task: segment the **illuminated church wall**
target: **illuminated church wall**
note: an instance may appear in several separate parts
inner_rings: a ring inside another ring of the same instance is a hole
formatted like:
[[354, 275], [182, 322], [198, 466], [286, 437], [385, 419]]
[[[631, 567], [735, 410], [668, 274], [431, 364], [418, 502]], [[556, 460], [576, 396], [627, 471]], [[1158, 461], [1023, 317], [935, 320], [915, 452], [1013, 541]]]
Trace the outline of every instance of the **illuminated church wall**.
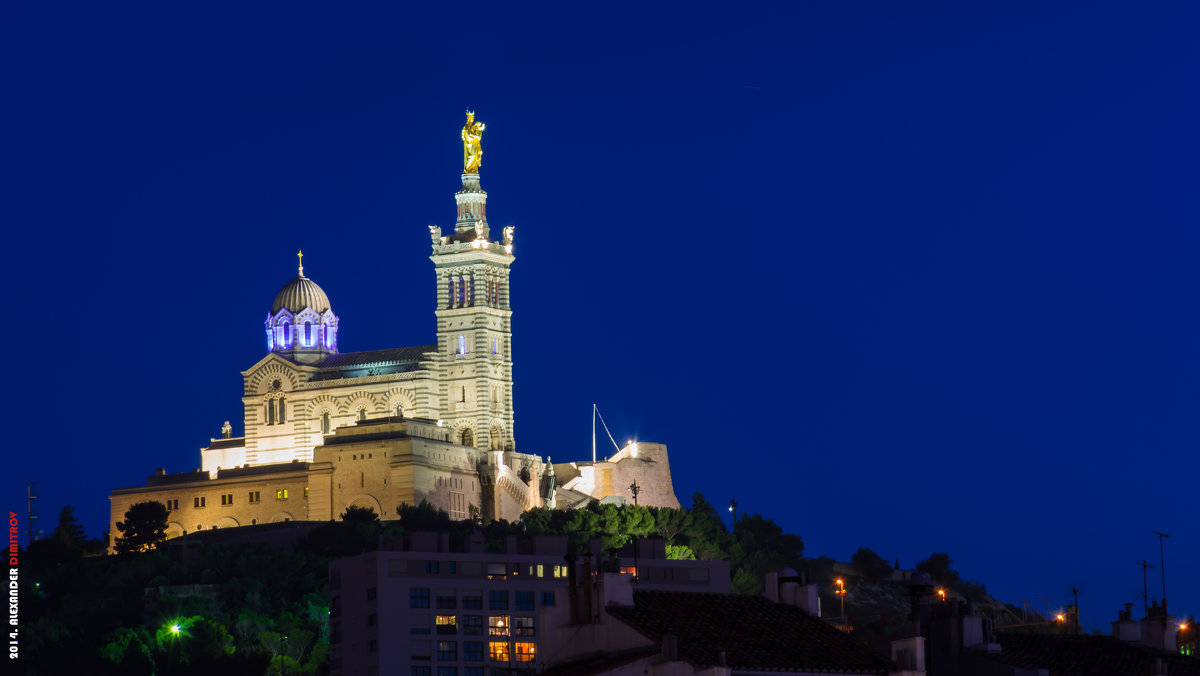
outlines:
[[[504, 227], [496, 238], [486, 219], [486, 193], [481, 189], [477, 169], [462, 174], [462, 188], [456, 193], [457, 219], [452, 232], [428, 225], [434, 276], [435, 343], [344, 354], [341, 321], [325, 291], [304, 273], [303, 254], [298, 254], [297, 276], [279, 289], [263, 323], [267, 354], [243, 372], [243, 437], [234, 437], [230, 425], [202, 451], [199, 472], [151, 476], [145, 486], [114, 490], [110, 501], [113, 524], [134, 502], [157, 499], [170, 507], [173, 533], [284, 520], [326, 520], [338, 517], [348, 505], [370, 506], [385, 518], [394, 517], [397, 505], [427, 500], [456, 518], [466, 518], [475, 506], [483, 518], [517, 519], [525, 509], [545, 504], [547, 466], [540, 456], [517, 452], [514, 424], [510, 270], [514, 259], [514, 228]], [[663, 446], [658, 465], [641, 461], [596, 468], [607, 481], [576, 495], [583, 499], [628, 494], [621, 482], [635, 479], [648, 489], [641, 503], [676, 506]]]

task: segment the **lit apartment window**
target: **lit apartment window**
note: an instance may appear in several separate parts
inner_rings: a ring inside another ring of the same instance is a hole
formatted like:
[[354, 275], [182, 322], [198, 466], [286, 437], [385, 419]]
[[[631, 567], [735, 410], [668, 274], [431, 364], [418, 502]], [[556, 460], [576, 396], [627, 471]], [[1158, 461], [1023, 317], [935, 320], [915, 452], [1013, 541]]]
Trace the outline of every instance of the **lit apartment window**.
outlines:
[[288, 500], [288, 489], [277, 489], [276, 494], [276, 500]]
[[530, 616], [520, 616], [512, 618], [512, 630], [514, 636], [535, 636], [535, 618]]
[[509, 616], [503, 615], [494, 615], [488, 617], [489, 628], [488, 633], [492, 636], [510, 636]]
[[567, 566], [557, 565], [554, 568], [554, 578], [563, 578], [568, 576]]
[[410, 608], [430, 608], [430, 590], [427, 588], [410, 588]]
[[457, 621], [455, 615], [437, 615], [435, 618], [436, 633], [444, 635], [453, 635], [457, 634]]
[[507, 578], [507, 566], [503, 563], [489, 563], [487, 566], [487, 575], [489, 580], [503, 580]]
[[501, 642], [494, 641], [489, 643], [489, 657], [490, 661], [506, 662], [510, 661], [510, 655], [509, 644], [507, 641]]
[[521, 662], [533, 662], [536, 658], [536, 644], [533, 642], [516, 642], [515, 647], [516, 661]]

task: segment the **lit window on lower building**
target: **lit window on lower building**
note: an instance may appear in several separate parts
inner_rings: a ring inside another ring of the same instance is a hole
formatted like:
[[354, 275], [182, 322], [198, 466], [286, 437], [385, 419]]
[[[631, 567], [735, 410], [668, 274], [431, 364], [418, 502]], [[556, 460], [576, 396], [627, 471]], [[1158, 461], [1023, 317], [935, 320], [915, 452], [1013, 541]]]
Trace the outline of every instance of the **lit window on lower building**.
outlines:
[[508, 616], [499, 615], [501, 616], [489, 616], [489, 635], [496, 636], [510, 636], [510, 631], [509, 620]]
[[635, 577], [637, 576], [637, 568], [633, 566], [623, 566], [619, 569], [621, 574], [626, 574], [631, 575]]
[[457, 620], [455, 615], [439, 615], [435, 617], [436, 630], [438, 634], [457, 634]]
[[536, 658], [536, 644], [533, 642], [516, 642], [515, 647], [516, 662], [533, 662]]
[[489, 660], [494, 661], [506, 662], [510, 661], [510, 650], [508, 642], [489, 642]]

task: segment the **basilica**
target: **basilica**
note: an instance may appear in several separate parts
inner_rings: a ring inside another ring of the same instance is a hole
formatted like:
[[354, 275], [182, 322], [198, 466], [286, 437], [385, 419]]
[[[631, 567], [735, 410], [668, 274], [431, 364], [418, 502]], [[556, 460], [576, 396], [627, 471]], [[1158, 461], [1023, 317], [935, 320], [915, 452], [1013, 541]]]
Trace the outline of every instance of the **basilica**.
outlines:
[[349, 506], [369, 507], [386, 519], [395, 517], [398, 505], [426, 500], [458, 519], [517, 519], [523, 511], [540, 506], [570, 509], [594, 500], [625, 501], [636, 484], [639, 504], [677, 507], [664, 444], [633, 442], [608, 459], [551, 464], [537, 454], [518, 452], [514, 428], [511, 302], [509, 279], [514, 257], [514, 227], [501, 228], [497, 237], [487, 222], [486, 193], [480, 186], [482, 124], [470, 112], [461, 133], [465, 160], [453, 231], [428, 225], [436, 293], [435, 343], [358, 352], [339, 351], [339, 318], [327, 293], [304, 273], [303, 254], [298, 254], [297, 275], [276, 293], [265, 322], [266, 355], [242, 373], [244, 437], [234, 437], [229, 422], [202, 452], [198, 471], [170, 474], [158, 469], [143, 486], [115, 489], [110, 496], [112, 525], [122, 520], [131, 504], [158, 500], [170, 510], [168, 537], [194, 531], [290, 520], [334, 520]]

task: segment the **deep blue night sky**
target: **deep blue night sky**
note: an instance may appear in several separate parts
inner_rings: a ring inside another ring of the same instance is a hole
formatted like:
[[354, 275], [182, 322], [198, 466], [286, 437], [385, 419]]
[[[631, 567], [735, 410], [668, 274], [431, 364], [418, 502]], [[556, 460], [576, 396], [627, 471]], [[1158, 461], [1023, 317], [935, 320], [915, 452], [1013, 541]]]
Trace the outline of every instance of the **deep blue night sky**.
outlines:
[[1200, 368], [1197, 337], [1200, 50], [1195, 3], [947, 3], [835, 2], [820, 6], [601, 4], [513, 12], [509, 3], [457, 3], [443, 10], [282, 3], [7, 6], [0, 33], [4, 61], [2, 179], [7, 271], [7, 435], [1, 506], [23, 513], [25, 481], [41, 481], [43, 525], [49, 530], [61, 505], [74, 504], [93, 536], [105, 528], [110, 488], [140, 484], [155, 467], [188, 471], [227, 418], [241, 434], [240, 372], [265, 354], [263, 322], [277, 289], [294, 276], [296, 249], [341, 316], [340, 347], [354, 351], [432, 342], [434, 287], [426, 224], [453, 225], [463, 109], [473, 107], [486, 125], [482, 174], [492, 226], [517, 225], [513, 286], [517, 448], [563, 461], [590, 457], [590, 408], [595, 401], [618, 437], [668, 443], [677, 493], [686, 505], [697, 490], [720, 506], [732, 498], [804, 537], [807, 553], [846, 560], [862, 545], [909, 567], [936, 550], [949, 552], [958, 570], [1006, 601], [1049, 596], [1056, 607], [1081, 583], [1085, 627], [1106, 628], [1122, 601], [1140, 602], [1142, 558], [1158, 563], [1156, 530], [1167, 531], [1167, 584], [1173, 611], [1199, 613], [1200, 519], [1196, 489]]

